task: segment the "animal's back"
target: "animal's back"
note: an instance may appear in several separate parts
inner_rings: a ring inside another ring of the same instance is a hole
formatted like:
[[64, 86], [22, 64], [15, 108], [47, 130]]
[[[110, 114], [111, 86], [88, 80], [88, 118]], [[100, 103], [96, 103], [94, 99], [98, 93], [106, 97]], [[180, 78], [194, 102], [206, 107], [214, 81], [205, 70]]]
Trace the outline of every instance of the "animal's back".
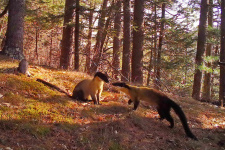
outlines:
[[91, 82], [91, 79], [86, 79], [81, 81], [75, 86], [73, 94], [75, 91], [80, 91], [81, 89], [84, 95], [84, 99], [90, 99], [90, 95], [89, 86]]
[[148, 102], [152, 105], [158, 105], [158, 104], [161, 99], [161, 97], [166, 97], [166, 95], [159, 91], [154, 89], [143, 87], [139, 88], [140, 91], [139, 94], [140, 92], [139, 96], [140, 100], [142, 100]]

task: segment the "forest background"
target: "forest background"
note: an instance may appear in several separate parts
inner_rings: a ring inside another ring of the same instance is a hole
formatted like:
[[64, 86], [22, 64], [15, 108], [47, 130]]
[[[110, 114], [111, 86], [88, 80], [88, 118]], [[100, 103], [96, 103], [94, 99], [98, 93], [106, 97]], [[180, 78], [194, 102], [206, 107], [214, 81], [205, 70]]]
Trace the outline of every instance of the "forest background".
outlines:
[[[222, 25], [224, 16], [222, 16], [224, 1], [214, 0], [205, 1], [195, 0], [184, 1], [173, 0], [108, 0], [28, 0], [20, 7], [11, 0], [0, 0], [0, 40], [2, 52], [10, 55], [7, 51], [12, 41], [6, 38], [8, 30], [12, 31], [9, 26], [8, 20], [16, 16], [15, 14], [10, 16], [11, 12], [17, 8], [17, 11], [24, 10], [24, 24], [19, 24], [24, 31], [22, 37], [18, 39], [22, 45], [21, 51], [30, 63], [64, 69], [86, 72], [92, 74], [97, 71], [107, 72], [110, 77], [114, 79], [153, 87], [166, 92], [175, 93], [181, 96], [191, 96], [198, 100], [215, 103], [219, 105], [223, 105], [224, 97], [224, 81], [221, 69], [225, 69], [218, 65], [219, 60], [225, 63], [224, 53]], [[9, 15], [5, 15], [9, 9]]]

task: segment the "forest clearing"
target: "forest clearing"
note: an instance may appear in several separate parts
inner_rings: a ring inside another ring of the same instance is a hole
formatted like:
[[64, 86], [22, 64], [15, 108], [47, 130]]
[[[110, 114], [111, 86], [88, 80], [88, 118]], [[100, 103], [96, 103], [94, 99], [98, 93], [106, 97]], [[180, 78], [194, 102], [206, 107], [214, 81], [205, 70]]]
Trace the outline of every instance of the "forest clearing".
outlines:
[[134, 149], [138, 150], [151, 149], [191, 149], [195, 150], [210, 149], [225, 149], [225, 108], [196, 101], [189, 97], [181, 97], [167, 93], [167, 95], [180, 105], [187, 116], [189, 125], [192, 131], [200, 141], [195, 141], [186, 137], [179, 119], [173, 112], [172, 114], [175, 118], [175, 126], [172, 130], [168, 126], [168, 122], [158, 120], [159, 116], [155, 108], [147, 106], [147, 103], [142, 103], [140, 107], [135, 111], [127, 104], [128, 99], [124, 94], [116, 92], [109, 84], [105, 84], [105, 89], [102, 95], [101, 101], [101, 105], [95, 105], [92, 103], [84, 103], [70, 99], [66, 95], [52, 89], [36, 81], [36, 78], [41, 78], [66, 90], [71, 92], [76, 84], [81, 80], [85, 78], [91, 78], [87, 74], [79, 72], [59, 70], [53, 68], [30, 65], [30, 72], [33, 76], [28, 78], [24, 75], [16, 75], [12, 72], [18, 65], [18, 61], [10, 59], [4, 56], [0, 56], [0, 92], [1, 96], [0, 101], [0, 111], [1, 115], [0, 126], [0, 148], [5, 149], [64, 149], [93, 150], [97, 149], [124, 150], [130, 150]]

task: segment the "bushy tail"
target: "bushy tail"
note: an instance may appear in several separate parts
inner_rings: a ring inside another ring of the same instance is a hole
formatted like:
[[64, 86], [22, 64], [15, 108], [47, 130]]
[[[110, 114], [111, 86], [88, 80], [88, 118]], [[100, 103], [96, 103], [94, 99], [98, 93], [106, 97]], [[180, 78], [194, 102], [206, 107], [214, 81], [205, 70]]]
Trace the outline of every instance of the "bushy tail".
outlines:
[[36, 81], [43, 83], [43, 84], [55, 89], [60, 92], [65, 94], [71, 98], [72, 98], [71, 95], [70, 96], [67, 92], [60, 88], [55, 85], [52, 84], [48, 82], [38, 78]]
[[191, 131], [188, 125], [186, 117], [180, 106], [171, 100], [171, 106], [174, 110], [176, 114], [177, 114], [180, 119], [184, 129], [187, 136], [195, 140], [198, 140], [196, 137]]

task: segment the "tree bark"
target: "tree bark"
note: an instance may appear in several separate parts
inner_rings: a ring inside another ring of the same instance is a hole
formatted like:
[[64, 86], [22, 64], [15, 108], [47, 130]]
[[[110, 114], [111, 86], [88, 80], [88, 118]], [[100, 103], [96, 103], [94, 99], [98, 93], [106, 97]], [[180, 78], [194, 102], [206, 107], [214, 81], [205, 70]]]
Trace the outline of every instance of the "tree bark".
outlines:
[[159, 40], [159, 44], [157, 56], [156, 72], [156, 81], [155, 81], [157, 86], [156, 87], [158, 90], [161, 86], [160, 76], [161, 68], [161, 57], [162, 45], [164, 33], [165, 16], [165, 11], [166, 3], [162, 3], [162, 11], [161, 22], [160, 35]]
[[[203, 91], [202, 99], [207, 101], [209, 102], [211, 98], [211, 73], [209, 72], [205, 72], [204, 80]], [[208, 25], [209, 27], [213, 27], [213, 0], [209, 0], [208, 18]], [[210, 57], [211, 55], [212, 47], [212, 43], [208, 43], [206, 49], [206, 57]], [[211, 68], [211, 62], [207, 62], [206, 65], [209, 68]], [[210, 36], [209, 38], [211, 38]]]
[[113, 62], [112, 64], [114, 68], [113, 72], [114, 76], [114, 80], [115, 79], [119, 80], [119, 76], [120, 62], [120, 39], [119, 39], [121, 28], [121, 1], [118, 1], [115, 6], [116, 6], [115, 16], [114, 23], [114, 31], [115, 33], [113, 39]]
[[[91, 52], [91, 46], [92, 32], [92, 28], [93, 14], [94, 11], [91, 7], [89, 15], [89, 29], [88, 36], [88, 40], [86, 48], [86, 72], [90, 72], [90, 60], [91, 54], [90, 56]], [[92, 2], [89, 3], [91, 3], [90, 5], [92, 6]]]
[[206, 30], [207, 12], [207, 1], [205, 0], [201, 0], [200, 20], [199, 22], [198, 35], [197, 48], [197, 52], [195, 62], [196, 66], [195, 70], [194, 81], [193, 88], [192, 97], [197, 100], [200, 100], [201, 85], [202, 75], [202, 71], [198, 68], [202, 65], [203, 61], [203, 55], [205, 51], [206, 35]]
[[[225, 0], [221, 0], [221, 45], [220, 58], [220, 62], [225, 62]], [[224, 107], [225, 99], [224, 101], [225, 97], [225, 67], [221, 65], [220, 66], [220, 82], [219, 99], [222, 107], [223, 105]]]
[[105, 23], [106, 11], [108, 0], [104, 0], [103, 3], [101, 10], [101, 14], [99, 18], [98, 25], [98, 32], [96, 36], [96, 43], [94, 47], [94, 54], [90, 69], [90, 72], [88, 73], [92, 74], [96, 72], [102, 55], [101, 47], [101, 43], [103, 34], [104, 23]]
[[10, 0], [9, 3], [8, 14], [9, 12], [8, 21], [8, 22], [6, 34], [6, 39], [5, 44], [3, 50], [3, 54], [4, 54], [12, 58], [20, 60], [24, 58], [23, 49], [23, 43], [24, 27], [24, 23], [25, 5], [25, 1], [23, 0], [17, 0], [16, 2], [12, 0]]
[[142, 60], [143, 56], [143, 41], [144, 37], [143, 32], [143, 25], [144, 7], [144, 0], [135, 0], [134, 7], [134, 21], [133, 38], [133, 42], [132, 59], [132, 82], [140, 84], [143, 84], [143, 74], [142, 72], [143, 64]]
[[74, 69], [78, 71], [79, 69], [79, 13], [80, 11], [79, 0], [76, 0], [76, 19], [75, 24], [76, 22], [75, 27], [75, 55], [74, 60], [75, 58], [74, 63]]
[[156, 81], [157, 77], [156, 79], [157, 73], [157, 5], [155, 1], [154, 8], [154, 15], [155, 13], [154, 20], [154, 34], [155, 32], [154, 37], [154, 44], [153, 57], [152, 55], [153, 59], [152, 62], [153, 60], [154, 75], [154, 88], [156, 88], [157, 90], [158, 86]]
[[60, 60], [60, 68], [64, 69], [68, 69], [70, 65], [70, 60], [72, 49], [71, 49], [73, 40], [72, 42], [73, 31], [71, 23], [73, 18], [73, 8], [74, 0], [66, 0], [65, 5], [64, 26], [63, 24], [63, 28], [62, 43], [62, 45]]
[[131, 31], [130, 27], [131, 23], [130, 6], [130, 0], [123, 0], [123, 4], [124, 18], [123, 36], [123, 48], [122, 65], [122, 75], [123, 75], [121, 79], [123, 80], [121, 81], [130, 81], [130, 58], [131, 54], [130, 49], [130, 37]]

